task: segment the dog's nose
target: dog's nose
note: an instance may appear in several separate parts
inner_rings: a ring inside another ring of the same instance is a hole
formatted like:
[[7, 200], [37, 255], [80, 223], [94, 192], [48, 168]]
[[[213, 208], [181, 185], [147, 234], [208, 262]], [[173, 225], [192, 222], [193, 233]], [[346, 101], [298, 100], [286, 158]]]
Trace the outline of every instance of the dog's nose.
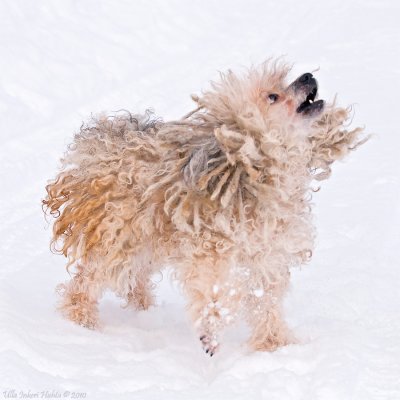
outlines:
[[316, 89], [317, 89], [317, 82], [312, 73], [305, 73], [300, 76], [293, 82], [289, 85], [288, 89], [294, 90], [295, 92], [300, 91], [305, 92], [303, 91], [307, 91], [308, 94], [311, 90]]
[[299, 83], [305, 84], [310, 83], [311, 79], [312, 81], [313, 75], [310, 73], [306, 73], [302, 75], [298, 78]]

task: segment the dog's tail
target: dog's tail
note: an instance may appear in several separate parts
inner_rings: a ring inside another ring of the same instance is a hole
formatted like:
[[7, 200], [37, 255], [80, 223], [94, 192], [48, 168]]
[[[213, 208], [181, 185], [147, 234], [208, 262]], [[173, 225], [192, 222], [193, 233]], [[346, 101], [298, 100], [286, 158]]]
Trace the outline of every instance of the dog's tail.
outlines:
[[128, 220], [134, 218], [135, 209], [141, 188], [135, 178], [136, 170], [157, 155], [152, 144], [156, 125], [148, 121], [148, 116], [138, 117], [125, 114], [111, 118], [103, 116], [82, 127], [62, 160], [62, 169], [58, 176], [46, 186], [47, 196], [42, 202], [44, 212], [48, 215], [55, 217], [51, 247], [54, 252], [64, 254], [68, 259], [68, 267], [79, 260], [87, 258], [90, 252], [96, 247], [98, 255], [110, 249], [126, 226]]

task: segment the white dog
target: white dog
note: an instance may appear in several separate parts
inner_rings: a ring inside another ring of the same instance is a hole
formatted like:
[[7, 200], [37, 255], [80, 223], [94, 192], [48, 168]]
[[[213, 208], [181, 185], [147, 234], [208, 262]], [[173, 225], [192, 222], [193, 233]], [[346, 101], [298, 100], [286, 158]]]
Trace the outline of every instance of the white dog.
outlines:
[[219, 345], [218, 335], [222, 328], [243, 315], [252, 327], [251, 346], [257, 350], [272, 350], [292, 340], [281, 315], [281, 302], [289, 281], [289, 267], [307, 262], [312, 254], [314, 233], [311, 217], [311, 182], [328, 178], [331, 163], [342, 158], [365, 140], [358, 139], [361, 129], [347, 130], [345, 126], [349, 111], [317, 99], [317, 82], [311, 73], [305, 73], [289, 85], [286, 81], [289, 68], [281, 62], [267, 62], [241, 76], [228, 72], [201, 97], [193, 97], [199, 107], [180, 121], [167, 122], [127, 113], [110, 118], [103, 116], [82, 127], [62, 161], [62, 171], [47, 187], [47, 197], [43, 202], [48, 212], [55, 217], [53, 246], [68, 258], [68, 265], [76, 269], [73, 279], [61, 287], [62, 301], [60, 308], [69, 319], [93, 329], [98, 321], [97, 303], [104, 289], [110, 288], [136, 308], [145, 309], [152, 303], [150, 276], [168, 263], [173, 265], [176, 279], [182, 284], [188, 299], [188, 308], [206, 352], [213, 355]]

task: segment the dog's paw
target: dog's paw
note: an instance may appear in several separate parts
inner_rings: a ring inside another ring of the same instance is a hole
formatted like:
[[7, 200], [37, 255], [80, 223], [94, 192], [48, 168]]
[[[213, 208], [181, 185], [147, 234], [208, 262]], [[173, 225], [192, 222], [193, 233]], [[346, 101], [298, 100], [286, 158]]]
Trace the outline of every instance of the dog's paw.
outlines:
[[206, 335], [208, 334], [204, 334], [199, 337], [202, 344], [204, 351], [212, 357], [218, 349], [219, 348], [219, 344], [217, 339], [216, 336]]

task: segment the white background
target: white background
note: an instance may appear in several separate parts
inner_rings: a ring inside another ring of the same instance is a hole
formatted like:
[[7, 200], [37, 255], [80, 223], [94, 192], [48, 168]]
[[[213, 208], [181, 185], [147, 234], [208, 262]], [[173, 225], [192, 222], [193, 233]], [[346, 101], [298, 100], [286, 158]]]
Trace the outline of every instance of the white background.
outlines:
[[[8, 390], [39, 392], [43, 390], [86, 392], [89, 399], [267, 399], [271, 400], [312, 399], [347, 400], [400, 399], [400, 280], [399, 276], [400, 216], [398, 97], [400, 90], [400, 3], [395, 0], [340, 0], [146, 1], [1, 0], [0, 9], [0, 397]], [[320, 96], [331, 101], [337, 93], [339, 105], [355, 105], [354, 126], [363, 125], [375, 137], [344, 162], [335, 166], [333, 176], [314, 197], [316, 221], [319, 234], [313, 262], [292, 274], [292, 286], [285, 303], [286, 316], [300, 342], [272, 353], [250, 353], [242, 344], [247, 331], [241, 326], [227, 336], [221, 351], [212, 360], [204, 354], [184, 312], [184, 304], [178, 289], [169, 284], [168, 273], [162, 280], [157, 299], [159, 306], [143, 313], [120, 309], [120, 301], [110, 294], [101, 303], [102, 332], [93, 332], [74, 325], [55, 312], [55, 285], [67, 279], [63, 257], [49, 253], [50, 230], [40, 210], [46, 181], [55, 175], [63, 152], [84, 119], [102, 110], [113, 111], [123, 108], [139, 113], [150, 107], [166, 120], [180, 117], [193, 108], [189, 95], [208, 87], [209, 80], [218, 78], [217, 70], [239, 69], [281, 54], [295, 64], [292, 77], [319, 68]]]

